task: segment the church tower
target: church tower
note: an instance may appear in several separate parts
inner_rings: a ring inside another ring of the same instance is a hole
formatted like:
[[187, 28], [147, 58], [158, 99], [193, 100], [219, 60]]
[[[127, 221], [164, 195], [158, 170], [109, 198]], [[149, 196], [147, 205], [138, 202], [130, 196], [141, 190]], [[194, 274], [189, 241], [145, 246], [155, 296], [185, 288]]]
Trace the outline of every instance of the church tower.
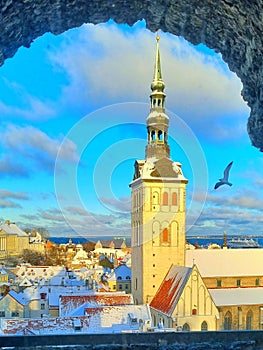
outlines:
[[185, 228], [186, 206], [185, 201], [187, 180], [182, 173], [181, 164], [170, 159], [170, 150], [168, 141], [169, 118], [165, 112], [165, 85], [162, 79], [159, 46], [159, 36], [157, 36], [155, 65], [150, 98], [150, 112], [146, 121], [148, 142], [146, 148], [145, 160], [136, 160], [135, 165], [134, 177], [130, 185], [132, 192], [131, 238], [132, 242], [132, 292], [136, 304], [149, 303], [152, 299], [172, 264], [185, 266]]

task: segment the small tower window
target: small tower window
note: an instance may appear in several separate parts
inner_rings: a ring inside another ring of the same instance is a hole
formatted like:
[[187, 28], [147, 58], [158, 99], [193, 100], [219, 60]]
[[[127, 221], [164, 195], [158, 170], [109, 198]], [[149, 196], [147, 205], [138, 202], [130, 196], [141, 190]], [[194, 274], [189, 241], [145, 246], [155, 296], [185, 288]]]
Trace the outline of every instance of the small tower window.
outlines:
[[151, 140], [154, 141], [156, 140], [156, 135], [154, 129], [151, 133]]
[[158, 99], [158, 107], [162, 106], [161, 105], [161, 99]]
[[162, 233], [162, 241], [165, 243], [169, 242], [168, 241], [168, 230], [169, 229], [165, 228]]
[[159, 141], [163, 141], [163, 133], [160, 129], [158, 132], [158, 139]]
[[168, 205], [168, 194], [169, 193], [165, 192], [163, 194], [163, 205]]
[[177, 205], [177, 194], [178, 193], [174, 192], [172, 194], [172, 205]]

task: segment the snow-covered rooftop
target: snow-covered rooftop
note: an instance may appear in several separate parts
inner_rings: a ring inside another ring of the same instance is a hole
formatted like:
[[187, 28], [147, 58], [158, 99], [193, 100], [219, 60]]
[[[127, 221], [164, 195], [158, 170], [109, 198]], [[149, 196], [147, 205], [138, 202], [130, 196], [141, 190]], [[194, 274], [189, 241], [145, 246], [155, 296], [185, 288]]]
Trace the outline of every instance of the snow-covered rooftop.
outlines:
[[12, 235], [14, 234], [19, 236], [20, 237], [28, 237], [28, 235], [18, 227], [15, 223], [11, 223], [7, 221], [6, 223], [0, 223], [0, 230], [2, 230], [6, 232], [8, 234]]
[[252, 288], [238, 288], [212, 289], [208, 289], [217, 307], [224, 306], [228, 306], [251, 305], [263, 305], [263, 287], [256, 287]]
[[186, 250], [186, 266], [191, 267], [196, 264], [202, 277], [237, 276], [263, 276], [263, 271], [262, 267], [263, 259], [263, 249], [258, 248], [256, 249], [202, 249]]

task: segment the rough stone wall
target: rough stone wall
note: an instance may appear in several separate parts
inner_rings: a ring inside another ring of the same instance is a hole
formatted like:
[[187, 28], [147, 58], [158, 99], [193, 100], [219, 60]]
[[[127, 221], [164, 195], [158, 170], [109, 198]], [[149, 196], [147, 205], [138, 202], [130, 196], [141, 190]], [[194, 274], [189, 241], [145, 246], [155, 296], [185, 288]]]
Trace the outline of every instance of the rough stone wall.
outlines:
[[80, 26], [84, 23], [100, 23], [112, 18], [118, 23], [127, 23], [131, 25], [137, 21], [144, 18], [149, 29], [153, 31], [160, 29], [183, 37], [194, 44], [202, 43], [222, 54], [223, 58], [228, 64], [230, 69], [238, 74], [243, 83], [242, 95], [252, 110], [248, 122], [248, 132], [253, 145], [263, 151], [263, 59], [262, 55], [263, 49], [263, 0], [201, 0], [133, 0], [56, 0], [52, 1], [44, 0], [2, 0], [0, 32], [0, 66], [7, 57], [12, 57], [20, 46], [29, 47], [32, 41], [46, 32], [51, 32], [55, 34], [59, 34], [71, 28]]

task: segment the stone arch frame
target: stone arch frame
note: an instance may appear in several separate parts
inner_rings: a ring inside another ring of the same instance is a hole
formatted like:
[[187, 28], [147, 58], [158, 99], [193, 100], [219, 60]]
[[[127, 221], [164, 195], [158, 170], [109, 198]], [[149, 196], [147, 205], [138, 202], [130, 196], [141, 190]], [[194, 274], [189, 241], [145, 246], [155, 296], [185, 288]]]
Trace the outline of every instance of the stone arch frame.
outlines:
[[106, 0], [101, 0], [99, 7], [96, 0], [85, 2], [78, 0], [66, 3], [59, 0], [53, 3], [40, 0], [16, 3], [12, 2], [4, 2], [1, 7], [1, 16], [2, 24], [0, 44], [0, 65], [2, 65], [5, 59], [13, 56], [20, 46], [29, 47], [33, 40], [47, 32], [57, 35], [62, 33], [69, 29], [78, 27], [85, 23], [97, 24], [106, 22], [111, 18], [117, 23], [126, 23], [130, 25], [144, 18], [147, 28], [154, 32], [159, 29], [184, 38], [195, 45], [202, 43], [220, 53], [232, 71], [236, 73], [243, 83], [242, 95], [251, 109], [247, 127], [250, 138], [253, 145], [263, 151], [263, 107], [261, 102], [263, 94], [263, 61], [260, 59], [263, 45], [263, 26], [257, 4], [251, 3], [248, 8], [246, 0], [240, 0], [234, 3], [221, 0], [214, 2], [207, 0], [200, 2], [189, 0], [186, 5], [185, 0], [172, 0], [168, 2], [157, 4], [153, 2], [128, 2], [123, 0], [113, 3]]

